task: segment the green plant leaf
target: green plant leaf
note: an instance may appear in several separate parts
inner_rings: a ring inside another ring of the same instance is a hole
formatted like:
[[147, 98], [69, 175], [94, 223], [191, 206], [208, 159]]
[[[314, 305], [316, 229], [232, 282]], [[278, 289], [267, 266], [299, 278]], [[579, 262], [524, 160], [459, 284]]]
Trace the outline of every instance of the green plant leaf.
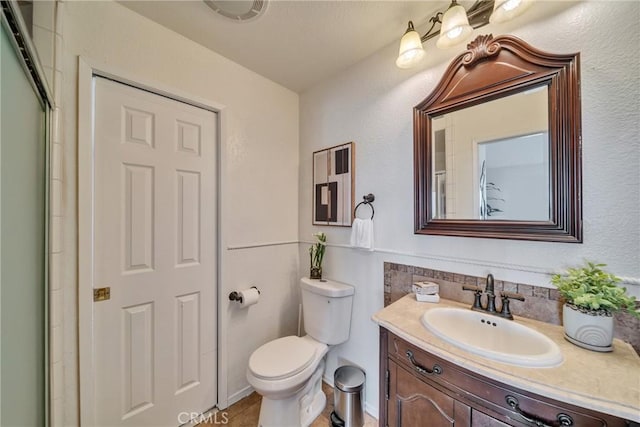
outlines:
[[562, 275], [558, 274], [553, 275], [551, 279], [552, 284], [557, 287], [559, 292], [566, 301], [579, 307], [594, 311], [601, 310], [613, 312], [625, 309], [630, 313], [640, 318], [640, 310], [636, 309], [636, 300], [634, 296], [627, 295], [626, 288], [618, 286], [620, 279], [614, 275], [602, 270], [607, 265], [588, 262], [584, 267], [576, 268], [568, 268], [566, 274]]

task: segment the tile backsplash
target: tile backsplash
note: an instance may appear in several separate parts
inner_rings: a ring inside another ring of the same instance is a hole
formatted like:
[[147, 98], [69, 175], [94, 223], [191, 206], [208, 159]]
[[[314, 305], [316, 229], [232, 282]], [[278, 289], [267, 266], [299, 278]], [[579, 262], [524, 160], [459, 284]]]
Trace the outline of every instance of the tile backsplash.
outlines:
[[[412, 284], [417, 281], [427, 280], [440, 284], [440, 297], [472, 305], [474, 297], [473, 292], [461, 290], [464, 284], [484, 287], [486, 283], [486, 277], [471, 276], [414, 266], [384, 262], [384, 305], [386, 306], [401, 298], [411, 292]], [[557, 290], [544, 287], [521, 284], [499, 280], [495, 280], [495, 290], [497, 294], [501, 291], [517, 292], [525, 297], [525, 302], [512, 300], [510, 304], [511, 312], [516, 315], [558, 325], [562, 325], [562, 301]], [[615, 313], [615, 336], [631, 344], [640, 355], [640, 320], [626, 313]]]

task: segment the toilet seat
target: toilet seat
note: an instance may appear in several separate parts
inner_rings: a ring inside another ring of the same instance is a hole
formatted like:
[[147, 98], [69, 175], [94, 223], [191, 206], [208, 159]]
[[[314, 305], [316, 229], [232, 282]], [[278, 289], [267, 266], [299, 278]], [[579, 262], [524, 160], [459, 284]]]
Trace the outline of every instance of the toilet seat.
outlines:
[[258, 348], [251, 356], [249, 362], [249, 369], [255, 377], [267, 380], [277, 380], [290, 377], [295, 375], [307, 368], [315, 359], [317, 346], [314, 346], [309, 340], [294, 336], [287, 336], [267, 343]]

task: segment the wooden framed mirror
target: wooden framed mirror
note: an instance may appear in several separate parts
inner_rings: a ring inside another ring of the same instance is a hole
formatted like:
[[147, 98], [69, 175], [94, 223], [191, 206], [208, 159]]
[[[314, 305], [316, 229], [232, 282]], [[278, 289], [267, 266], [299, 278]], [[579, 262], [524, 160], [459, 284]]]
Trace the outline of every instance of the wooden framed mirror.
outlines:
[[582, 243], [581, 158], [581, 119], [579, 54], [551, 54], [534, 48], [516, 37], [482, 35], [469, 44], [466, 52], [454, 59], [431, 94], [414, 108], [414, 160], [415, 234], [422, 234]]

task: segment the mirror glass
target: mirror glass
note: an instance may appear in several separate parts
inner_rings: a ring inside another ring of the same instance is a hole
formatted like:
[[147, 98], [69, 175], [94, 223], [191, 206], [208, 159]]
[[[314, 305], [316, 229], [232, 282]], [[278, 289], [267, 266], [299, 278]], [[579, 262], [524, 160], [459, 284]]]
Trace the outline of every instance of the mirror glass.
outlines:
[[431, 117], [432, 183], [431, 211], [434, 219], [514, 220], [521, 221], [549, 221], [551, 213], [550, 187], [549, 101], [547, 85], [541, 85], [515, 94]]

